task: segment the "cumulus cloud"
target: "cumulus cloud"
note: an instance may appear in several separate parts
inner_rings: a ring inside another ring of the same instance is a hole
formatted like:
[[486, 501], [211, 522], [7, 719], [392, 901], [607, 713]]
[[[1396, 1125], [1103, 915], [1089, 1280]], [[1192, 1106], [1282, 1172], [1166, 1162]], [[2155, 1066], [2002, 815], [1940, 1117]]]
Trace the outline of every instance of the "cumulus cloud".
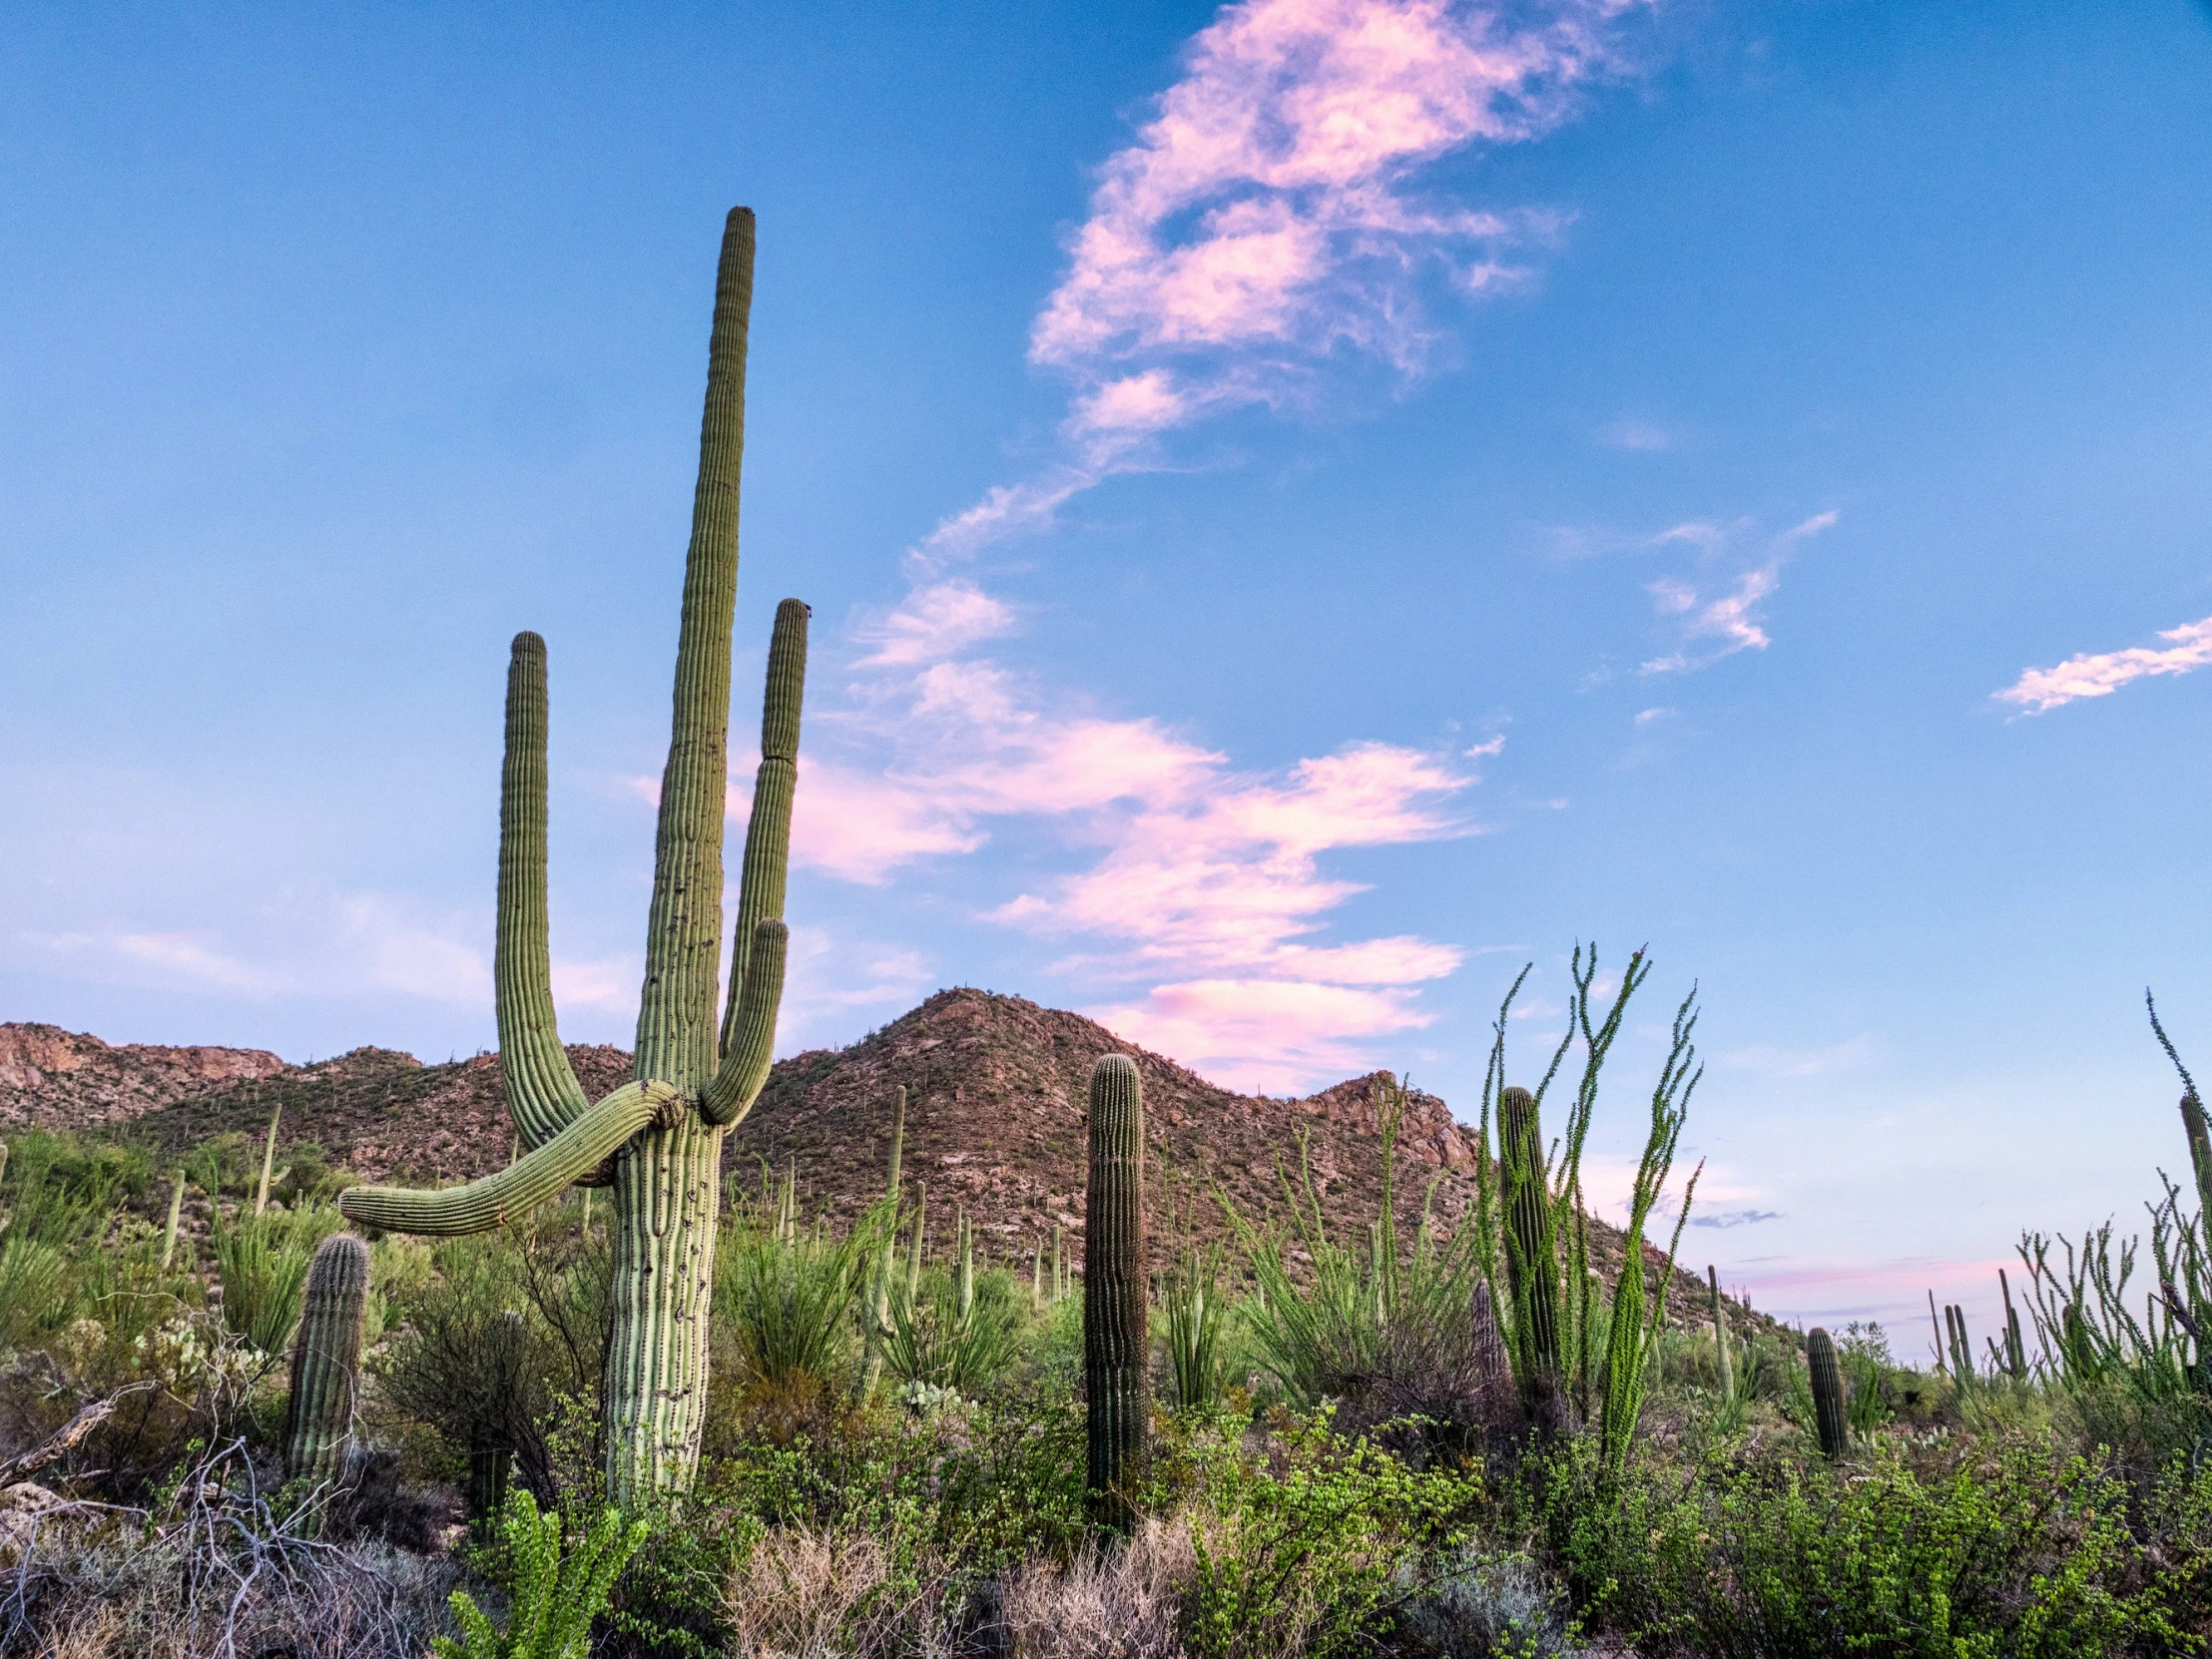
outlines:
[[2161, 632], [2157, 637], [2170, 643], [2166, 648], [2134, 647], [2109, 653], [2076, 655], [2054, 668], [2025, 670], [2014, 684], [1991, 695], [1996, 701], [2013, 705], [2026, 714], [2040, 714], [2077, 700], [2105, 697], [2137, 679], [2152, 676], [2183, 674], [2212, 662], [2212, 617]]

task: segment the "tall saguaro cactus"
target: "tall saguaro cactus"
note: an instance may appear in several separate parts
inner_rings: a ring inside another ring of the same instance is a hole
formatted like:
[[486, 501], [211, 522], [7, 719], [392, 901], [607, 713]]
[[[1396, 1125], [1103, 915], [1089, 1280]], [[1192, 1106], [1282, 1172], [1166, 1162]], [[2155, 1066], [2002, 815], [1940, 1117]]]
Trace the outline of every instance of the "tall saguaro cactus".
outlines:
[[285, 1478], [332, 1481], [342, 1475], [353, 1422], [370, 1272], [370, 1251], [361, 1238], [341, 1233], [325, 1238], [315, 1251], [305, 1285], [301, 1316], [294, 1343], [284, 1440]]
[[724, 823], [746, 358], [755, 242], [754, 214], [739, 207], [727, 219], [718, 275], [693, 524], [683, 589], [670, 748], [662, 785], [634, 1080], [590, 1105], [560, 1044], [551, 992], [546, 915], [545, 648], [534, 633], [515, 639], [510, 671], [502, 803], [495, 981], [502, 1067], [523, 1154], [505, 1171], [437, 1193], [356, 1186], [340, 1202], [349, 1219], [394, 1231], [447, 1235], [493, 1230], [575, 1183], [613, 1188], [614, 1322], [602, 1381], [609, 1494], [622, 1505], [687, 1486], [696, 1467], [706, 1392], [709, 1308], [720, 1201], [722, 1140], [750, 1109], [769, 1072], [787, 953], [783, 909], [805, 670], [808, 608], [795, 599], [779, 605], [769, 658], [760, 762], [744, 858], [731, 970], [731, 999], [718, 1026]]
[[1096, 1063], [1091, 1077], [1083, 1297], [1084, 1371], [1087, 1411], [1088, 1484], [1109, 1524], [1126, 1525], [1129, 1518], [1127, 1488], [1143, 1457], [1150, 1410], [1147, 1282], [1143, 1194], [1144, 1143], [1141, 1080], [1134, 1062], [1125, 1055], [1106, 1055]]
[[1806, 1349], [1818, 1436], [1822, 1452], [1832, 1460], [1841, 1459], [1849, 1451], [1849, 1434], [1844, 1383], [1836, 1348], [1828, 1331], [1816, 1327], [1808, 1335]]

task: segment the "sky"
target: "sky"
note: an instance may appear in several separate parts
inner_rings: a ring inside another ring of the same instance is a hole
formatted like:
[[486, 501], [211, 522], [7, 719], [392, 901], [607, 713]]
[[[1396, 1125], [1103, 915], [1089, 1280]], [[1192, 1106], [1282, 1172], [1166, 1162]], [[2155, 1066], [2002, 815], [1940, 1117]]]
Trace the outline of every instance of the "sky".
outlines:
[[2212, 7], [1811, 0], [1250, 0], [1223, 6], [1089, 5], [182, 8], [16, 5], [0, 35], [0, 1013], [129, 1041], [263, 1045], [298, 1061], [373, 1042], [436, 1059], [486, 1048], [501, 695], [508, 638], [536, 628], [551, 652], [554, 979], [568, 1041], [630, 1040], [718, 236], [734, 202], [758, 210], [731, 810], [742, 827], [769, 620], [787, 593], [815, 608], [781, 1051], [847, 1042], [955, 983], [1074, 1008], [1235, 1088], [1297, 1094], [1384, 1065], [1473, 1115], [1498, 1002], [1525, 962], [1507, 1066], [1528, 1078], [1559, 1031], [1575, 943], [1656, 963], [1609, 1068], [1592, 1141], [1592, 1189], [1618, 1210], [1677, 1002], [1696, 986], [1703, 1065], [1683, 1152], [1706, 1163], [1684, 1254], [1789, 1319], [1881, 1319], [1925, 1363], [1931, 1289], [1985, 1330], [2019, 1231], [2129, 1224], [2182, 1155], [2173, 1077], [2142, 1015], [2148, 985], [2184, 1053], [2212, 1067], [2203, 752], [2211, 734], [2212, 257]]

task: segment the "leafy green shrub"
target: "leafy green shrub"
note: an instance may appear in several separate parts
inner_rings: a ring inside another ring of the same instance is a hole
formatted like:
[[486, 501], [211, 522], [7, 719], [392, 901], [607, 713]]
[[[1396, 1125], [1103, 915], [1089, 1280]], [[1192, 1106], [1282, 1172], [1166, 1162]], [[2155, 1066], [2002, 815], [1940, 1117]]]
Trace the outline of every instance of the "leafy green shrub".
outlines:
[[774, 1226], [747, 1205], [734, 1207], [725, 1220], [715, 1268], [713, 1325], [734, 1335], [739, 1359], [750, 1378], [787, 1389], [803, 1383], [827, 1390], [849, 1382], [863, 1279], [882, 1241], [878, 1229], [864, 1224], [838, 1235], [820, 1226], [804, 1232]]
[[1277, 1659], [1289, 1653], [1324, 1659], [1366, 1644], [1388, 1628], [1389, 1613], [1433, 1550], [1471, 1520], [1482, 1490], [1471, 1472], [1414, 1469], [1371, 1439], [1336, 1436], [1327, 1409], [1302, 1420], [1279, 1414], [1269, 1456], [1225, 1440], [1195, 1461], [1191, 1521], [1195, 1569], [1185, 1615], [1186, 1640], [1198, 1659]]
[[512, 1567], [509, 1614], [504, 1631], [496, 1627], [464, 1590], [454, 1590], [449, 1604], [462, 1633], [460, 1639], [434, 1638], [430, 1646], [437, 1659], [588, 1659], [592, 1623], [605, 1606], [613, 1582], [646, 1538], [649, 1523], [641, 1519], [625, 1524], [613, 1509], [604, 1509], [564, 1554], [562, 1517], [557, 1513], [540, 1514], [528, 1491], [511, 1492], [502, 1519], [501, 1536]]
[[1575, 1588], [1597, 1619], [1645, 1652], [1716, 1656], [1877, 1652], [1902, 1656], [2102, 1655], [2172, 1634], [2167, 1595], [2154, 1581], [2128, 1524], [2128, 1493], [2109, 1472], [2042, 1442], [2012, 1438], [1983, 1445], [1949, 1465], [1920, 1473], [1891, 1442], [1845, 1473], [1778, 1455], [1737, 1458], [1721, 1447], [1682, 1465], [1641, 1464], [1606, 1500], [1587, 1444], [1564, 1443], [1542, 1465], [1544, 1518]]

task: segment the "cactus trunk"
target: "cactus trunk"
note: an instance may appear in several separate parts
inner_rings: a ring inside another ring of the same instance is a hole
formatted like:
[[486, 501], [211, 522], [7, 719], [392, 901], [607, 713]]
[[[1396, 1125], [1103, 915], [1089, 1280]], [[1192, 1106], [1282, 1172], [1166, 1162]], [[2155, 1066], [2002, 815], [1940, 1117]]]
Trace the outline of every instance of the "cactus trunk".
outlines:
[[1547, 1404], [1558, 1392], [1561, 1365], [1557, 1312], [1560, 1281], [1554, 1210], [1548, 1188], [1537, 1101], [1527, 1090], [1512, 1086], [1501, 1091], [1498, 1100], [1501, 1182], [1507, 1250], [1508, 1285], [1513, 1305], [1512, 1338], [1516, 1374], [1533, 1406]]
[[1083, 1319], [1087, 1420], [1087, 1480], [1105, 1523], [1125, 1529], [1132, 1517], [1128, 1491], [1144, 1455], [1149, 1419], [1148, 1292], [1143, 1201], [1143, 1123], [1141, 1083], [1134, 1061], [1120, 1054], [1099, 1059], [1091, 1077]]
[[281, 1112], [281, 1101], [272, 1116], [265, 1146], [265, 1152], [254, 1210], [257, 1216], [265, 1213], [270, 1194], [276, 1149]]
[[725, 801], [745, 375], [754, 251], [754, 215], [741, 207], [728, 216], [718, 275], [692, 536], [685, 569], [669, 754], [663, 778], [633, 1082], [587, 1106], [560, 1045], [552, 1006], [545, 915], [545, 650], [535, 634], [518, 636], [511, 661], [502, 798], [496, 986], [503, 1071], [522, 1151], [510, 1168], [463, 1187], [432, 1193], [350, 1188], [340, 1207], [354, 1221], [411, 1232], [466, 1233], [504, 1225], [572, 1184], [612, 1185], [613, 1323], [601, 1385], [609, 1496], [625, 1507], [686, 1488], [696, 1467], [706, 1394], [709, 1302], [719, 1217], [723, 1137], [749, 1110], [769, 1072], [788, 942], [782, 915], [806, 658], [807, 607], [793, 599], [779, 605], [769, 659], [758, 774], [739, 898], [728, 1011], [718, 1023]]
[[1818, 1436], [1823, 1453], [1832, 1460], [1841, 1459], [1849, 1450], [1849, 1435], [1844, 1384], [1835, 1345], [1826, 1329], [1814, 1328], [1807, 1338], [1807, 1355]]
[[326, 1483], [343, 1478], [357, 1397], [359, 1359], [363, 1339], [370, 1270], [369, 1247], [356, 1236], [341, 1233], [326, 1238], [316, 1249], [305, 1284], [302, 1311], [294, 1343], [284, 1439], [285, 1478]]

